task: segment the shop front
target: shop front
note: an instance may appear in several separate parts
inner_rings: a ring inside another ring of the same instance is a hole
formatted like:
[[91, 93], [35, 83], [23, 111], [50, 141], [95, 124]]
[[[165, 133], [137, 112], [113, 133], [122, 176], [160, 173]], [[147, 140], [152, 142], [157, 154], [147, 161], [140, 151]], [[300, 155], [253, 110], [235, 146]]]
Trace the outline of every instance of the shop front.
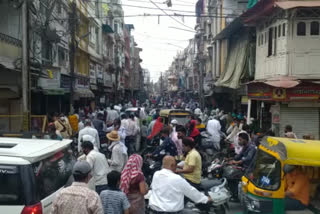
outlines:
[[90, 78], [82, 76], [77, 76], [75, 81], [74, 94], [74, 107], [77, 108], [81, 107], [90, 106], [91, 102], [94, 101], [94, 97], [95, 97], [94, 93], [90, 90]]
[[[320, 126], [319, 113], [320, 105], [319, 101], [320, 91], [320, 85], [310, 82], [303, 82], [295, 86], [288, 88], [279, 88], [263, 83], [250, 83], [248, 86], [248, 95], [250, 106], [254, 101], [259, 108], [257, 114], [260, 118], [260, 125], [268, 123], [269, 127], [272, 128], [277, 136], [284, 136], [284, 129], [286, 125], [291, 125], [298, 138], [302, 138], [307, 135], [313, 136], [315, 139], [319, 139]], [[254, 116], [250, 110], [248, 113]]]

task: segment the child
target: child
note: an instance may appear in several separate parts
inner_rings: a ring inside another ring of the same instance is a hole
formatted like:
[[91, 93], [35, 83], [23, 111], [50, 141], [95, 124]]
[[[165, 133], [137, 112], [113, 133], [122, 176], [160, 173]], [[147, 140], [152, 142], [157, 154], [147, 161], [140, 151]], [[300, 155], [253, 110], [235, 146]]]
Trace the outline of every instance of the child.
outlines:
[[126, 195], [119, 189], [121, 174], [120, 172], [116, 171], [112, 171], [107, 175], [108, 183], [108, 190], [105, 190], [101, 192], [100, 196], [104, 212], [104, 214], [118, 214], [122, 213], [125, 214], [129, 214], [129, 210], [130, 204], [128, 200]]

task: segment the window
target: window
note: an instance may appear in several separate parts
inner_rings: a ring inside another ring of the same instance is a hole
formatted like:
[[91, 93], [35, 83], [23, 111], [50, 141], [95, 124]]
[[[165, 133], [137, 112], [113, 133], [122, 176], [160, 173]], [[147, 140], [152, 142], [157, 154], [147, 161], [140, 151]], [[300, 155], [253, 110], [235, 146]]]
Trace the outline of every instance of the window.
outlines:
[[58, 60], [59, 66], [66, 66], [66, 64], [68, 60], [68, 55], [67, 50], [61, 47], [58, 47]]
[[282, 36], [286, 36], [286, 25], [285, 22], [282, 26]]
[[115, 33], [119, 33], [118, 28], [118, 24], [116, 23], [114, 23], [114, 31]]
[[278, 28], [278, 38], [282, 37], [281, 36], [281, 25], [279, 25]]
[[268, 35], [268, 55], [267, 55], [268, 57], [272, 55], [273, 51], [272, 52], [273, 42], [273, 28], [271, 28], [273, 27], [269, 28]]
[[262, 33], [261, 38], [261, 45], [263, 45], [264, 41], [264, 35]]
[[281, 181], [281, 164], [276, 158], [261, 150], [258, 150], [256, 157], [255, 166], [253, 166], [253, 168], [252, 172], [247, 171], [249, 172], [246, 173], [246, 177], [250, 179], [258, 188], [269, 190], [275, 190], [279, 189]]
[[35, 163], [32, 165], [34, 172], [36, 181], [36, 185], [38, 188], [38, 196], [42, 199], [50, 195], [62, 187], [72, 184], [69, 182], [72, 175], [72, 169], [74, 162], [67, 148], [66, 150], [58, 152], [52, 156], [39, 162]]
[[264, 42], [266, 45], [267, 41], [267, 32], [265, 32], [265, 40]]
[[0, 175], [0, 205], [24, 205], [25, 201], [24, 190], [21, 178], [23, 177], [20, 173], [19, 169], [17, 166], [7, 165], [0, 165], [1, 172]]
[[297, 25], [297, 36], [305, 36], [306, 34], [306, 23], [304, 22], [299, 22]]
[[208, 24], [208, 33], [209, 35], [212, 34], [211, 24], [209, 22]]
[[319, 35], [319, 23], [320, 22], [314, 21], [311, 22], [310, 31], [310, 35]]

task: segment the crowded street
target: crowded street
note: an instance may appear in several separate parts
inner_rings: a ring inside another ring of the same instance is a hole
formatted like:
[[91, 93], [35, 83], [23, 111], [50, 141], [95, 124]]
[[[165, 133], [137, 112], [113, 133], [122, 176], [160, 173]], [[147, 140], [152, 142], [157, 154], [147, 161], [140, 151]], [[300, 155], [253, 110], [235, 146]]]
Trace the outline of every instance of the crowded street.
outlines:
[[0, 0], [0, 214], [255, 214], [320, 214], [320, 0], [149, 0]]

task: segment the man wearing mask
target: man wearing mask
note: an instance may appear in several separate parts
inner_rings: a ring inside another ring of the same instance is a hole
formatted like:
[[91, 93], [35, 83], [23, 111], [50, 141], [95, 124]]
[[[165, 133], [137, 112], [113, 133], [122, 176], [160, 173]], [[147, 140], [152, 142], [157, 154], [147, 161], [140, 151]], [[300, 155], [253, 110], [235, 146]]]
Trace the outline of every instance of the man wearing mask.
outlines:
[[163, 141], [161, 145], [157, 147], [157, 149], [150, 155], [148, 156], [151, 156], [161, 161], [162, 161], [163, 157], [167, 155], [174, 156], [178, 155], [176, 146], [169, 136], [170, 134], [170, 127], [165, 127], [161, 130], [160, 135], [161, 133], [161, 140]]

